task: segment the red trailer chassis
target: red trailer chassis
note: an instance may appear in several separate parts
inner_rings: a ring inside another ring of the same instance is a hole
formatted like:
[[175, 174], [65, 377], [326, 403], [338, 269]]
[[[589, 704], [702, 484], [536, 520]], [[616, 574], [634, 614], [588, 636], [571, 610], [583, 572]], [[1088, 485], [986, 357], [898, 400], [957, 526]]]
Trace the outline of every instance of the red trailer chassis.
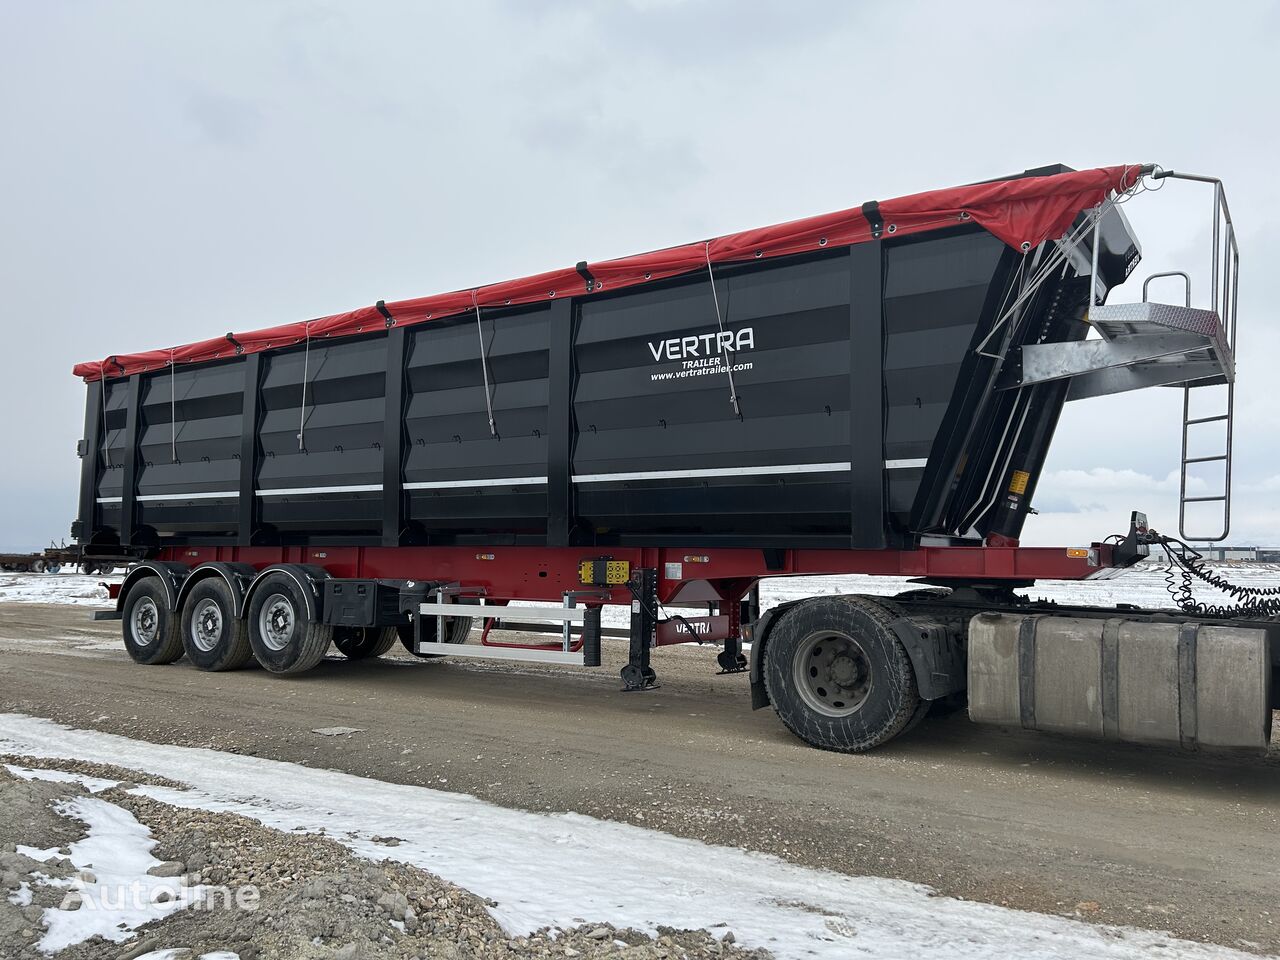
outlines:
[[[899, 576], [944, 581], [1029, 583], [1039, 579], [1082, 580], [1111, 577], [1129, 564], [1116, 564], [1113, 544], [1094, 543], [1087, 548], [1023, 547], [1014, 542], [1008, 545], [924, 546], [911, 550], [778, 549], [666, 547], [564, 548], [505, 546], [467, 547], [200, 547], [164, 548], [157, 558], [193, 567], [208, 562], [239, 562], [261, 569], [274, 564], [287, 563], [318, 565], [335, 577], [446, 580], [484, 588], [492, 598], [506, 600], [560, 600], [566, 590], [580, 589], [579, 566], [582, 561], [606, 558], [628, 562], [632, 568], [653, 568], [659, 571], [658, 600], [666, 605], [737, 601], [760, 579], [787, 576], [838, 575]], [[630, 603], [627, 588], [614, 586], [606, 603]]]
[[1020, 586], [1039, 580], [1085, 580], [1112, 577], [1136, 560], [1136, 555], [1120, 559], [1113, 543], [1095, 543], [1086, 548], [1024, 547], [1013, 541], [999, 545], [923, 546], [910, 550], [772, 549], [706, 549], [671, 547], [561, 548], [502, 546], [343, 547], [272, 547], [194, 546], [161, 549], [155, 559], [194, 570], [204, 564], [245, 564], [259, 571], [283, 563], [319, 567], [331, 576], [344, 579], [409, 580], [456, 583], [498, 605], [511, 601], [561, 601], [568, 593], [578, 593], [580, 605], [631, 604], [634, 595], [627, 584], [596, 587], [595, 594], [584, 596], [579, 571], [583, 561], [606, 559], [626, 562], [631, 569], [655, 569], [658, 604], [688, 606], [717, 605], [721, 615], [660, 621], [654, 645], [699, 641], [708, 642], [737, 641], [739, 632], [739, 603], [760, 580], [772, 577], [827, 575], [901, 576], [933, 583]]

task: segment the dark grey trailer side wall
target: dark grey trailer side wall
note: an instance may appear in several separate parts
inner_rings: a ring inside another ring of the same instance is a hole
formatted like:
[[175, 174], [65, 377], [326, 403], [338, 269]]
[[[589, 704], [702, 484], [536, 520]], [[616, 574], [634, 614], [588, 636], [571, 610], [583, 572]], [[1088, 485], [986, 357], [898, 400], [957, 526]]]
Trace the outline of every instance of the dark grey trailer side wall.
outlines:
[[99, 439], [84, 468], [92, 471], [93, 516], [81, 539], [143, 547], [183, 544], [398, 544], [469, 543], [882, 547], [912, 543], [920, 482], [975, 341], [984, 334], [1016, 256], [992, 236], [972, 226], [795, 257], [716, 268], [716, 297], [706, 274], [622, 291], [494, 310], [329, 341], [322, 338], [257, 354], [89, 385], [105, 402]]

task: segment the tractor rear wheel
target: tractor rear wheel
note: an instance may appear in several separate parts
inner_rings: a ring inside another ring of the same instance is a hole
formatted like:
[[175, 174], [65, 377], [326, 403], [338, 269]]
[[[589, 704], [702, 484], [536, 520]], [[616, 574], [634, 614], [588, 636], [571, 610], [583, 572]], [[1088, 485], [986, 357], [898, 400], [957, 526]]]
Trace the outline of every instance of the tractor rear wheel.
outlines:
[[908, 653], [889, 625], [897, 616], [870, 597], [834, 596], [808, 600], [786, 611], [770, 633], [763, 655], [766, 689], [780, 719], [797, 737], [818, 748], [845, 752], [865, 752], [879, 746], [906, 730], [925, 713]]

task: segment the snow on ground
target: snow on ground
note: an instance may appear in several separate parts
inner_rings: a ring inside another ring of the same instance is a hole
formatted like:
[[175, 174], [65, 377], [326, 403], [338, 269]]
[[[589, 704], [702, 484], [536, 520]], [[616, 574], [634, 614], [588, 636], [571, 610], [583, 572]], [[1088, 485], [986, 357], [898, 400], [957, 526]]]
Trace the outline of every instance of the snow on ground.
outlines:
[[[1167, 587], [1165, 570], [1152, 563], [1142, 563], [1109, 579], [1078, 581], [1040, 580], [1034, 586], [1017, 591], [1030, 598], [1051, 600], [1066, 604], [1108, 606], [1123, 603], [1150, 608], [1172, 608], [1173, 604]], [[820, 576], [812, 577], [779, 578], [763, 581], [761, 587], [761, 606], [767, 608], [783, 601], [827, 594], [856, 593], [878, 595], [889, 595], [924, 586], [906, 578], [874, 576]], [[1280, 564], [1213, 564], [1210, 568], [1230, 581], [1252, 587], [1280, 587]], [[1194, 596], [1212, 602], [1220, 602], [1225, 599], [1222, 594], [1196, 581]]]
[[[1155, 956], [1172, 960], [1242, 960], [1253, 955], [1131, 928], [1100, 927], [1069, 919], [942, 897], [923, 885], [872, 877], [853, 877], [796, 866], [771, 856], [674, 837], [659, 832], [574, 814], [540, 814], [502, 808], [465, 795], [390, 783], [249, 756], [153, 744], [101, 732], [77, 730], [19, 714], [0, 714], [0, 751], [28, 756], [92, 760], [141, 770], [189, 784], [185, 790], [142, 785], [133, 791], [176, 806], [239, 813], [282, 831], [324, 832], [365, 857], [407, 861], [495, 902], [491, 913], [514, 936], [545, 926], [566, 928], [585, 918], [654, 932], [657, 925], [714, 931], [732, 930], [741, 944], [769, 948], [779, 960], [846, 960], [853, 957], [983, 960], [995, 956], [1016, 956], [1023, 960], [1126, 960]], [[400, 839], [394, 848], [375, 841], [374, 837]]]
[[[84, 822], [88, 835], [68, 845], [68, 858], [79, 872], [67, 880], [37, 879], [36, 883], [67, 888], [69, 897], [79, 897], [79, 909], [46, 908], [41, 919], [47, 930], [36, 946], [43, 953], [52, 954], [97, 935], [117, 944], [132, 937], [137, 927], [197, 903], [206, 888], [185, 886], [181, 877], [162, 878], [150, 876], [147, 871], [161, 864], [150, 852], [156, 843], [149, 831], [129, 811], [96, 797], [79, 797], [54, 805], [58, 814]], [[11, 772], [31, 779], [78, 780], [96, 792], [114, 784], [109, 781], [76, 775], [50, 776], [48, 772], [10, 766]], [[42, 850], [19, 845], [16, 852], [42, 862], [62, 856], [57, 848]]]
[[108, 606], [107, 590], [99, 585], [103, 582], [122, 582], [123, 576], [102, 577], [85, 575], [68, 571], [55, 574], [17, 573], [0, 573], [0, 602], [18, 602], [68, 604], [92, 606]]

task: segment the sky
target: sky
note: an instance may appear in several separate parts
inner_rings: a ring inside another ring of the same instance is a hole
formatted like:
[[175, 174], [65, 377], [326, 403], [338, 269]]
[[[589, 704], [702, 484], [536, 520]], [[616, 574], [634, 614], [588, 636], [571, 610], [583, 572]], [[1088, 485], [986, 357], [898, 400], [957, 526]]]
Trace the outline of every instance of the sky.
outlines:
[[[1280, 6], [1274, 3], [1069, 4], [700, 0], [617, 0], [613, 2], [117, 2], [0, 0], [0, 324], [9, 357], [3, 381], [0, 549], [32, 548], [66, 537], [75, 515], [85, 388], [69, 374], [74, 362], [334, 313], [355, 306], [440, 292], [649, 249], [1052, 163], [1081, 168], [1141, 161], [1223, 178], [1242, 247], [1232, 542], [1280, 546], [1280, 477], [1273, 358], [1280, 359], [1280, 183], [1277, 179]], [[1079, 545], [1125, 529], [1129, 510], [1143, 508], [1159, 530], [1176, 529], [1181, 392], [1162, 388], [1068, 405], [1024, 535], [1025, 542]], [[1198, 296], [1207, 292], [1210, 195], [1175, 183], [1126, 206], [1145, 249], [1136, 277], [1162, 269], [1192, 269]], [[1112, 299], [1141, 299], [1134, 279]]]

